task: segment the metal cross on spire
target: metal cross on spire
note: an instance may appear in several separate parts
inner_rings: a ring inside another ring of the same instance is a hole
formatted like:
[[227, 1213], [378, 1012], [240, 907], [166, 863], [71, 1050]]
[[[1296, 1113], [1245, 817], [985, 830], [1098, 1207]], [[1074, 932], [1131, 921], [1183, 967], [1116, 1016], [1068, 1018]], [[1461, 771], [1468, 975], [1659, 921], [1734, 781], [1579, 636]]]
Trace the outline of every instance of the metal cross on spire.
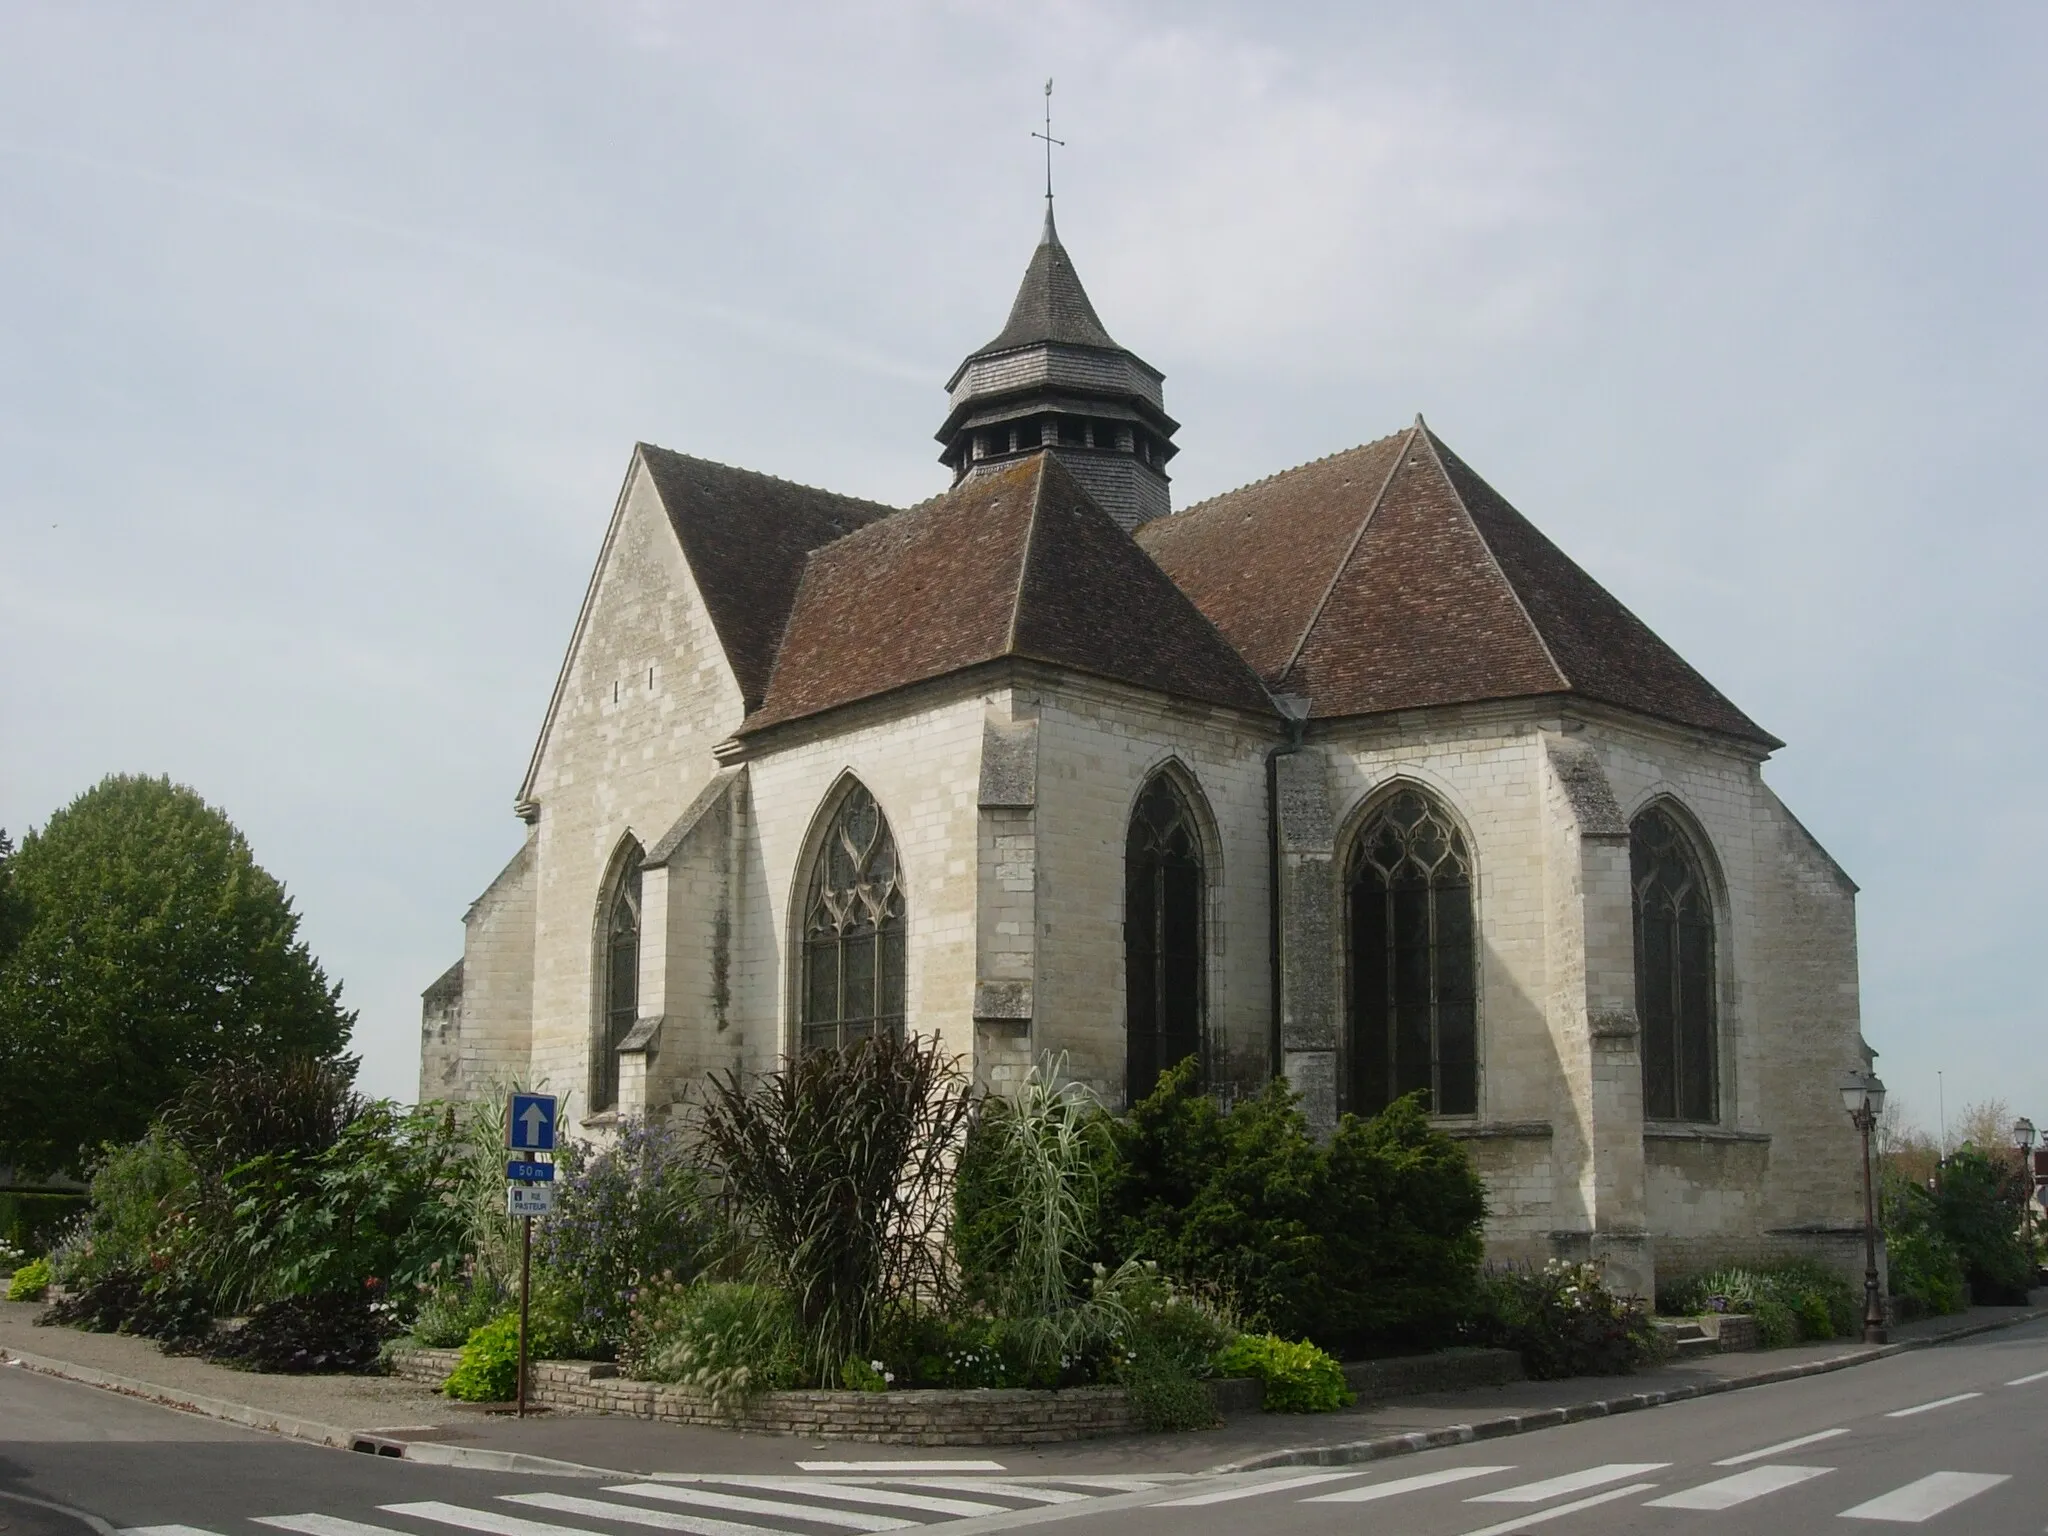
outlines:
[[1053, 89], [1053, 80], [1049, 77], [1044, 88], [1045, 105], [1044, 132], [1033, 131], [1031, 136], [1042, 140], [1045, 145], [1046, 175], [1046, 196], [1049, 216], [1053, 199], [1052, 158], [1051, 151], [1054, 146], [1065, 147], [1065, 141], [1053, 137], [1051, 133], [1050, 100]]

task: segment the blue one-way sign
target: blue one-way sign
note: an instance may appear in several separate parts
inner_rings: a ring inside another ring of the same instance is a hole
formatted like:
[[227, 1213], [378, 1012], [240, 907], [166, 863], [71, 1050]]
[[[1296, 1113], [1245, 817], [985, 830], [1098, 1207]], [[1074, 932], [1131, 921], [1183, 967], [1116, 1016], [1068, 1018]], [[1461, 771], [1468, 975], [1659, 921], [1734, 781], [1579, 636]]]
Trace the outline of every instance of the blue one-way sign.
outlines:
[[556, 1119], [557, 1101], [556, 1096], [515, 1092], [510, 1097], [507, 1119], [507, 1144], [510, 1149], [523, 1151], [553, 1151], [556, 1146]]

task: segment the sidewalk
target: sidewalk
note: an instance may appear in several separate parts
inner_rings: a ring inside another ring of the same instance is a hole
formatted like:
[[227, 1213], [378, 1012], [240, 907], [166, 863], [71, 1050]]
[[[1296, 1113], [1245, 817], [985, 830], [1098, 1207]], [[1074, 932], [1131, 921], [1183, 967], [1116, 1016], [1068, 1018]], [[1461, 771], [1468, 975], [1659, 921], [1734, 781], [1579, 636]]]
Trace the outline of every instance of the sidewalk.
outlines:
[[1632, 1376], [1535, 1382], [1401, 1399], [1326, 1415], [1238, 1414], [1214, 1431], [1134, 1436], [1031, 1447], [925, 1449], [844, 1441], [822, 1442], [596, 1415], [546, 1415], [523, 1422], [445, 1400], [428, 1390], [389, 1378], [271, 1376], [232, 1371], [197, 1360], [166, 1357], [146, 1340], [29, 1326], [37, 1306], [0, 1303], [0, 1352], [28, 1366], [256, 1427], [346, 1447], [366, 1438], [416, 1459], [534, 1471], [580, 1468], [626, 1473], [790, 1473], [799, 1459], [898, 1461], [984, 1459], [999, 1462], [1010, 1474], [1117, 1473], [1143, 1476], [1296, 1464], [1341, 1464], [1503, 1434], [1861, 1364], [1900, 1351], [2048, 1317], [2048, 1293], [2036, 1292], [2034, 1308], [1977, 1308], [1963, 1315], [1901, 1326], [1882, 1350], [1847, 1341], [1771, 1351], [1708, 1356]]

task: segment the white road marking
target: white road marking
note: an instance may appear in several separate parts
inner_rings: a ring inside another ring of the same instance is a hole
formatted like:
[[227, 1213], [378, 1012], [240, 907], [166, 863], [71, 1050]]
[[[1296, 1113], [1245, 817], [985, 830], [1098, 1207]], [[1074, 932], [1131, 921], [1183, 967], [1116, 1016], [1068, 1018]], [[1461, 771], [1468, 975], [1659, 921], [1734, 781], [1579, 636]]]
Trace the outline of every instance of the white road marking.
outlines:
[[868, 1532], [899, 1530], [918, 1523], [898, 1518], [773, 1500], [751, 1498], [710, 1489], [666, 1483], [643, 1482], [605, 1488], [603, 1492], [628, 1494], [745, 1513], [781, 1516]]
[[1982, 1392], [1964, 1392], [1940, 1399], [1887, 1413], [1885, 1417], [1894, 1419], [1912, 1416], [1984, 1396]]
[[1781, 1465], [1765, 1465], [1646, 1502], [1646, 1507], [1718, 1511], [1794, 1486], [1834, 1470], [1824, 1467]]
[[1885, 1521], [1900, 1523], [1920, 1523], [2008, 1480], [2008, 1475], [1964, 1473], [1941, 1471], [1929, 1475], [1870, 1501], [1840, 1512], [1839, 1518]]
[[1536, 1503], [1666, 1468], [1670, 1463], [1615, 1463], [1596, 1466], [1572, 1473], [1476, 1496], [1466, 1502]]
[[[747, 1525], [699, 1515], [667, 1510], [642, 1508], [576, 1496], [544, 1492], [500, 1496], [503, 1501], [575, 1514], [687, 1533], [691, 1536], [788, 1536], [777, 1528]], [[346, 1532], [310, 1532], [307, 1536], [356, 1536]]]
[[1657, 1485], [1648, 1481], [1630, 1484], [1547, 1510], [1535, 1512], [1470, 1532], [1464, 1536], [1505, 1536], [1542, 1523], [1653, 1489]]
[[1832, 1428], [1772, 1445], [1713, 1463], [1716, 1467], [1729, 1467], [1741, 1465], [1845, 1435], [1851, 1432], [1848, 1428]]
[[2031, 1384], [2048, 1378], [2048, 1371], [2041, 1371], [2004, 1383], [2008, 1387], [2015, 1387]]
[[1087, 1500], [1091, 1495], [1066, 1490], [998, 1480], [960, 1477], [906, 1477], [879, 1480], [901, 1485], [949, 1491], [992, 1494], [1049, 1505]]
[[202, 1528], [178, 1524], [126, 1528], [117, 1531], [117, 1536], [217, 1536], [217, 1534]]
[[496, 1536], [594, 1536], [586, 1528], [570, 1527], [524, 1519], [493, 1510], [469, 1508], [440, 1501], [423, 1501], [410, 1503], [379, 1506], [387, 1512], [447, 1524]]
[[317, 1513], [307, 1513], [293, 1516], [253, 1517], [254, 1522], [307, 1536], [404, 1536], [390, 1528]]
[[1469, 1480], [1473, 1478], [1512, 1471], [1513, 1466], [1467, 1466], [1443, 1469], [1312, 1497], [1300, 1502], [1368, 1502], [1397, 1496], [1404, 1493]]
[[935, 1498], [928, 1495], [896, 1492], [832, 1479], [763, 1476], [727, 1477], [710, 1475], [672, 1480], [708, 1484], [730, 1484], [767, 1491], [804, 1494], [809, 1493], [847, 1503], [889, 1506], [963, 1518], [1007, 1512], [1006, 1506], [968, 1500]]
[[1363, 1475], [1362, 1469], [1298, 1475], [1165, 1501], [1146, 1506], [1155, 1509], [1203, 1506], [1249, 1498]]
[[799, 1469], [808, 1472], [916, 1473], [971, 1472], [1002, 1472], [1006, 1466], [999, 1461], [969, 1459], [888, 1461], [880, 1460], [806, 1460], [795, 1463]]

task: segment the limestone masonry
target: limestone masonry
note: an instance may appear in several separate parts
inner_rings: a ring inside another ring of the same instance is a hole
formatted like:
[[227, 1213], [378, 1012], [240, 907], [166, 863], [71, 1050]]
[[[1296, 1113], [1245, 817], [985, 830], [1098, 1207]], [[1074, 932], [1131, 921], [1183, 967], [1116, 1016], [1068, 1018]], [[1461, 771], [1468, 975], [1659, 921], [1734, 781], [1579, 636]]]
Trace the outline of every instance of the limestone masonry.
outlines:
[[935, 1035], [991, 1089], [1009, 1088], [1050, 1052], [1114, 1107], [1193, 1054], [1209, 1092], [1234, 1097], [1283, 1074], [1318, 1128], [1418, 1092], [1486, 1177], [1494, 1258], [1598, 1257], [1625, 1289], [1731, 1258], [1803, 1251], [1860, 1271], [1858, 1151], [1834, 1084], [1869, 1058], [1859, 1032], [1854, 885], [1764, 783], [1773, 739], [1567, 558], [1423, 424], [1173, 513], [1162, 375], [1109, 338], [1049, 219], [1005, 329], [956, 372], [940, 441], [952, 488], [900, 511], [641, 445], [634, 450], [517, 804], [525, 841], [467, 912], [462, 959], [424, 993], [420, 1095], [460, 1100], [522, 1082], [562, 1093], [582, 1134], [676, 1111], [706, 1072], [767, 1069], [798, 1052], [889, 1030]]

